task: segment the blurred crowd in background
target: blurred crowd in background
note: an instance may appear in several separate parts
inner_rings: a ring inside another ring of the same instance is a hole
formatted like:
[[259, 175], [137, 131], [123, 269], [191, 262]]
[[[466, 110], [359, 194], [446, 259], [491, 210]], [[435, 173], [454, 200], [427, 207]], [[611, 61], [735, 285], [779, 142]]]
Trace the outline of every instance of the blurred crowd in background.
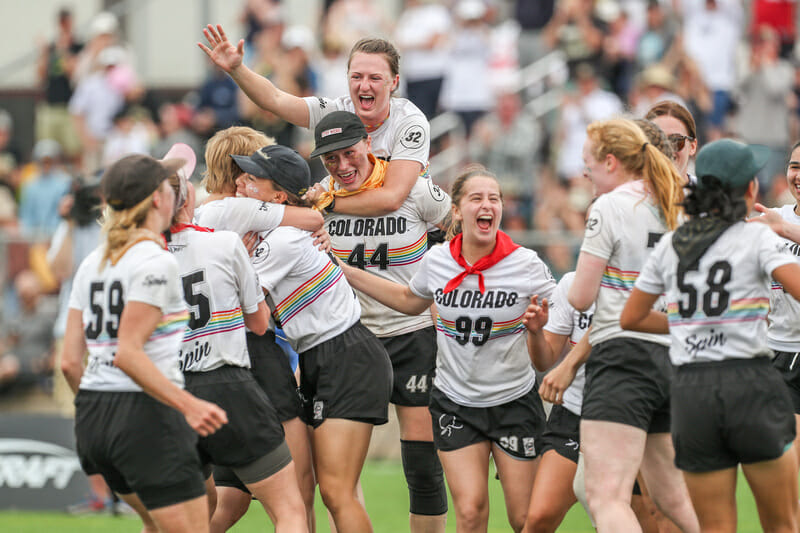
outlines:
[[[761, 178], [763, 202], [785, 204], [785, 162], [789, 145], [800, 136], [800, 57], [796, 45], [796, 0], [405, 0], [399, 13], [387, 12], [382, 3], [365, 0], [326, 0], [316, 27], [289, 25], [279, 0], [243, 0], [238, 35], [229, 27], [230, 39], [244, 38], [247, 64], [282, 89], [300, 96], [340, 96], [348, 93], [346, 67], [349, 49], [359, 38], [369, 35], [390, 39], [401, 51], [401, 94], [413, 101], [432, 122], [432, 159], [448, 150], [447, 167], [432, 165], [434, 181], [446, 188], [452, 175], [465, 164], [479, 161], [499, 176], [505, 196], [504, 226], [509, 231], [538, 232], [537, 249], [557, 274], [572, 270], [586, 210], [592, 196], [591, 184], [583, 178], [582, 148], [588, 123], [624, 113], [640, 118], [658, 100], [676, 100], [688, 108], [696, 120], [699, 145], [726, 135], [771, 147], [774, 156]], [[53, 41], [42, 44], [38, 59], [39, 100], [36, 110], [36, 142], [30, 153], [22, 153], [10, 112], [0, 109], [0, 236], [6, 256], [0, 332], [0, 396], [18, 386], [47, 382], [59, 326], [49, 337], [57, 317], [59, 288], [62, 295], [84, 248], [92, 249], [96, 233], [97, 184], [102, 168], [124, 155], [138, 152], [160, 157], [177, 141], [195, 148], [199, 163], [193, 179], [202, 179], [204, 142], [218, 130], [235, 124], [250, 125], [307, 156], [313, 148], [313, 135], [255, 107], [228, 76], [209, 65], [204, 83], [171, 99], [157, 94], [137, 76], [136, 51], [126, 43], [118, 18], [108, 12], [96, 14], [85, 35], [76, 34], [69, 8], [57, 13]], [[323, 167], [311, 165], [318, 179]]]

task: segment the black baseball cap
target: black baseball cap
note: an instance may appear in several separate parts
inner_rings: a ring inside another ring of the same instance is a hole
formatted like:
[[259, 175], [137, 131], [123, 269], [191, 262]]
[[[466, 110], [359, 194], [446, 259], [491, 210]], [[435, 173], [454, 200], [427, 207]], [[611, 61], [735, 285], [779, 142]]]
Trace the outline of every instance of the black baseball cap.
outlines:
[[269, 179], [288, 191], [298, 196], [302, 196], [307, 191], [311, 184], [310, 170], [306, 161], [294, 150], [285, 146], [277, 144], [261, 148], [249, 156], [230, 155], [241, 170], [261, 179]]
[[147, 155], [135, 154], [121, 158], [106, 169], [101, 180], [101, 188], [103, 196], [110, 207], [118, 211], [128, 209], [137, 205], [156, 191], [163, 181], [178, 172], [187, 162], [183, 159], [176, 158], [161, 160], [157, 160]]
[[770, 148], [760, 145], [749, 145], [730, 139], [720, 139], [704, 146], [698, 153], [695, 166], [695, 172], [698, 178], [698, 187], [703, 188], [703, 178], [707, 176], [713, 176], [725, 185], [735, 187], [747, 185], [768, 162], [770, 155]]
[[351, 146], [368, 136], [366, 129], [361, 120], [353, 113], [346, 111], [335, 111], [322, 118], [315, 128], [315, 150], [311, 153], [311, 157], [316, 157], [320, 155]]

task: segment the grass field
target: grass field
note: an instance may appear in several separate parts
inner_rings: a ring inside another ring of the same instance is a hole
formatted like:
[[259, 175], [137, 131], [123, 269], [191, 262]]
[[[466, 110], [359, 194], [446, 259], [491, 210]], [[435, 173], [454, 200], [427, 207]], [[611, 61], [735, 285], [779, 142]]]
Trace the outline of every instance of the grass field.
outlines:
[[[408, 532], [407, 519], [407, 497], [401, 466], [397, 462], [381, 461], [367, 463], [362, 476], [362, 483], [366, 498], [367, 508], [373, 523], [376, 533]], [[0, 533], [38, 533], [45, 532], [72, 533], [95, 532], [134, 533], [140, 531], [140, 523], [136, 517], [119, 517], [99, 516], [73, 517], [58, 513], [38, 513], [5, 511], [0, 513]], [[737, 497], [739, 508], [738, 532], [757, 532], [761, 530], [752, 497], [743, 479], [740, 475]], [[490, 517], [489, 532], [509, 532], [505, 514], [502, 494], [499, 481], [492, 479], [490, 483]], [[272, 530], [267, 524], [266, 514], [256, 502], [241, 522], [231, 530], [235, 533], [246, 533]], [[593, 532], [589, 521], [580, 505], [575, 505], [567, 516], [559, 531], [566, 533]], [[329, 532], [323, 505], [317, 499], [317, 514], [318, 532], [323, 533]], [[455, 533], [455, 524], [451, 514], [447, 531]]]

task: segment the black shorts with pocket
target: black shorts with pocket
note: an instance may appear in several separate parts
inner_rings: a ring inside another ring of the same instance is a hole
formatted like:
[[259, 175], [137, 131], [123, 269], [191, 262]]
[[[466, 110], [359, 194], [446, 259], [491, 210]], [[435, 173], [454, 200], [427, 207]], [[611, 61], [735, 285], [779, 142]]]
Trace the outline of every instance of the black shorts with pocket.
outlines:
[[517, 459], [532, 460], [541, 454], [542, 438], [546, 422], [544, 410], [536, 386], [520, 397], [500, 405], [489, 407], [468, 407], [455, 403], [435, 386], [431, 392], [430, 413], [431, 411], [434, 444], [439, 451], [454, 451], [479, 442], [489, 441], [497, 445], [508, 454]]
[[136, 493], [147, 509], [151, 510], [188, 501], [203, 496], [206, 491], [197, 447], [198, 435], [188, 424], [182, 414], [158, 401], [144, 392], [114, 392], [79, 390], [75, 400], [76, 411], [75, 426], [77, 451], [82, 467], [88, 475], [101, 474], [112, 491], [122, 494]]
[[616, 337], [593, 346], [585, 367], [586, 377], [581, 417], [586, 420], [596, 420], [620, 423], [640, 428], [648, 433], [659, 433], [670, 432], [670, 386], [674, 370], [669, 358], [668, 346], [629, 337]]
[[432, 385], [435, 372], [437, 345], [435, 328], [431, 326], [416, 331], [396, 336], [379, 338], [386, 349], [392, 364], [394, 380], [391, 402], [396, 405], [417, 407], [422, 406], [427, 407], [429, 403], [430, 389]]
[[776, 351], [773, 361], [773, 365], [777, 368], [788, 388], [792, 399], [795, 414], [800, 414], [800, 352], [784, 352]]
[[300, 399], [297, 382], [286, 354], [275, 341], [275, 332], [270, 330], [260, 337], [251, 332], [246, 333], [248, 351], [250, 355], [251, 370], [256, 380], [269, 398], [277, 414], [279, 421], [284, 422], [299, 417], [302, 412], [302, 403]]
[[765, 356], [752, 359], [731, 359], [723, 361], [686, 364], [677, 368], [672, 390], [672, 436], [676, 454], [675, 463], [680, 470], [701, 473], [736, 467], [740, 463], [747, 464], [780, 458], [793, 443], [795, 436], [795, 423], [791, 397], [779, 373]]
[[254, 378], [249, 369], [231, 366], [225, 366], [206, 372], [184, 372], [186, 390], [201, 399], [215, 404], [225, 410], [229, 422], [215, 432], [205, 437], [200, 437], [198, 445], [202, 462], [231, 467], [241, 467], [253, 463], [278, 447], [284, 440], [283, 428], [269, 399]]
[[548, 418], [542, 440], [541, 454], [544, 454], [547, 450], [552, 449], [565, 458], [573, 462], [577, 465], [580, 451], [580, 417], [570, 411], [562, 405], [553, 405]]
[[377, 425], [388, 423], [388, 406], [391, 395], [393, 379], [391, 363], [384, 347], [377, 337], [358, 321], [346, 331], [300, 354], [301, 385], [300, 390], [303, 406], [303, 422], [316, 428], [329, 418], [342, 418]]

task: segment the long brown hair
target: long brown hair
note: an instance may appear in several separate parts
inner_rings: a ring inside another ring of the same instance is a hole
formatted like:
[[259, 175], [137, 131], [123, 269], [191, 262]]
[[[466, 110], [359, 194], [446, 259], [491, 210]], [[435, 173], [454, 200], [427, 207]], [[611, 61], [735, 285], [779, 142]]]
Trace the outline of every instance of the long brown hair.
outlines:
[[248, 156], [260, 148], [275, 144], [275, 139], [267, 136], [261, 132], [251, 128], [242, 126], [233, 126], [215, 133], [206, 144], [205, 157], [207, 168], [204, 174], [202, 184], [210, 194], [223, 193], [227, 190], [236, 188], [235, 180], [242, 172], [230, 155], [243, 155]]
[[681, 209], [680, 204], [683, 200], [682, 180], [670, 159], [650, 143], [640, 127], [630, 120], [620, 118], [594, 122], [587, 127], [587, 135], [593, 145], [595, 159], [602, 160], [609, 154], [613, 155], [626, 171], [644, 180], [664, 220], [666, 226], [671, 230], [678, 226]]
[[156, 233], [141, 229], [153, 205], [154, 190], [152, 194], [131, 208], [119, 211], [113, 209], [107, 205], [104, 209], [102, 220], [102, 231], [106, 236], [106, 244], [102, 260], [100, 264], [101, 271], [106, 261], [110, 259], [113, 265], [121, 256], [124, 249], [135, 239], [137, 234], [147, 231], [145, 237], [155, 239], [159, 238]]

